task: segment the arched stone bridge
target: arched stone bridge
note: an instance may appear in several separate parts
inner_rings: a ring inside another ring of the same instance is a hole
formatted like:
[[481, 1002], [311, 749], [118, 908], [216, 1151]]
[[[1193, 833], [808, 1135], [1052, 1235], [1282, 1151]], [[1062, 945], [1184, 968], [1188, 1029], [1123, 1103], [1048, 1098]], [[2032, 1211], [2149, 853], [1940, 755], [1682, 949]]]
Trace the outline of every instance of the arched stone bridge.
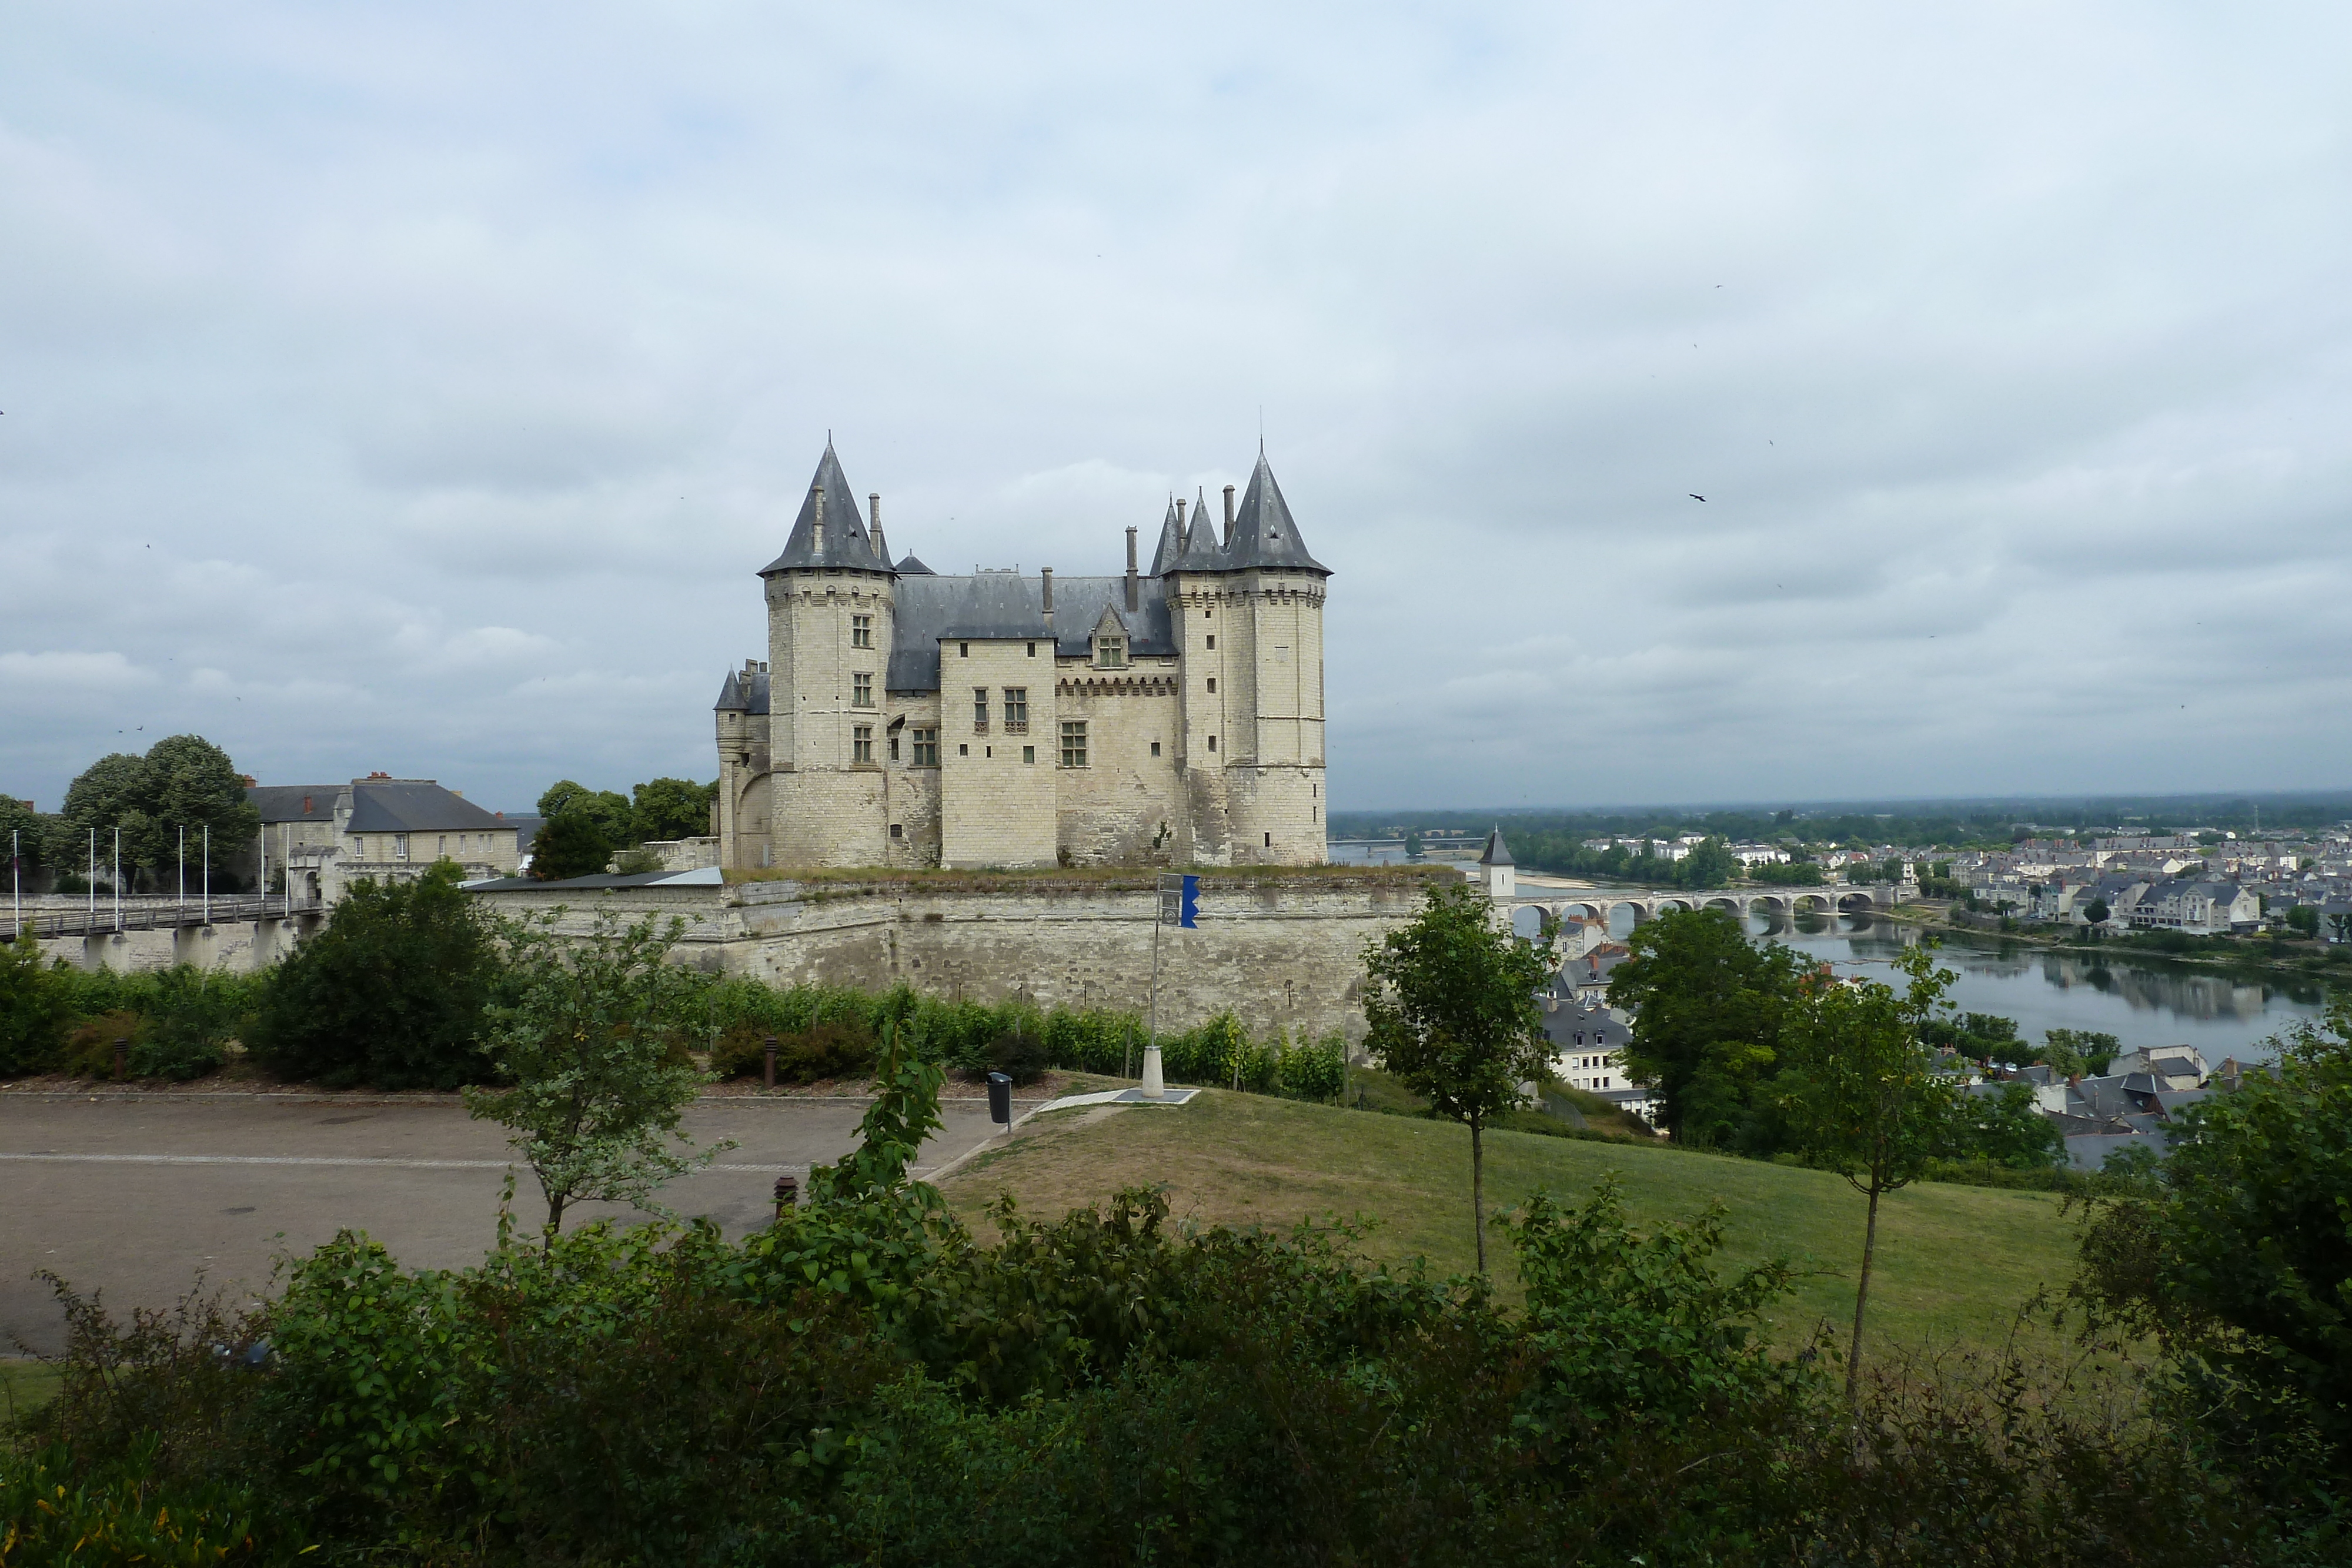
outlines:
[[1708, 908], [1792, 917], [1801, 914], [1862, 913], [1893, 905], [1896, 890], [1892, 883], [1865, 886], [1842, 885], [1759, 887], [1702, 891], [1669, 891], [1522, 889], [1504, 902], [1515, 916], [1521, 908], [1540, 911], [1547, 925], [1555, 929], [1569, 916], [1585, 916], [1611, 924], [1616, 909], [1629, 908], [1635, 925], [1670, 911]]

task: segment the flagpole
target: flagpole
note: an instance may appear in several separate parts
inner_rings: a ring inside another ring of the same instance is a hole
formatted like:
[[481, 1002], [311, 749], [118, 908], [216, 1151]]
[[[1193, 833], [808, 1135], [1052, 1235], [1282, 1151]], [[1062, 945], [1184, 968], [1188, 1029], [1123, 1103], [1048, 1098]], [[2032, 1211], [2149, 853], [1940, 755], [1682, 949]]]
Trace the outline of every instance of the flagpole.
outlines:
[[1166, 1098], [1161, 1052], [1157, 1043], [1157, 985], [1160, 968], [1160, 928], [1164, 922], [1163, 895], [1156, 892], [1152, 914], [1154, 933], [1152, 977], [1150, 990], [1150, 1032], [1143, 1059], [1141, 1092], [1145, 1098], [1157, 1100]]

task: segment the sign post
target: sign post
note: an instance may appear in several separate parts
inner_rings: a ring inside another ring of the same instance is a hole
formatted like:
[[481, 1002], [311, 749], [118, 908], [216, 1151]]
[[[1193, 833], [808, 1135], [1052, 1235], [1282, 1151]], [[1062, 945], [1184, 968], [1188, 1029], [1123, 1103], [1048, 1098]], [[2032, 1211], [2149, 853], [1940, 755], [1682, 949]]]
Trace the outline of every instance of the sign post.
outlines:
[[1166, 1097], [1161, 1054], [1157, 1042], [1157, 984], [1160, 974], [1160, 927], [1195, 928], [1198, 907], [1198, 876], [1190, 874], [1162, 873], [1157, 878], [1158, 898], [1153, 943], [1153, 967], [1150, 995], [1150, 1030], [1143, 1059], [1141, 1092], [1146, 1098], [1158, 1101]]

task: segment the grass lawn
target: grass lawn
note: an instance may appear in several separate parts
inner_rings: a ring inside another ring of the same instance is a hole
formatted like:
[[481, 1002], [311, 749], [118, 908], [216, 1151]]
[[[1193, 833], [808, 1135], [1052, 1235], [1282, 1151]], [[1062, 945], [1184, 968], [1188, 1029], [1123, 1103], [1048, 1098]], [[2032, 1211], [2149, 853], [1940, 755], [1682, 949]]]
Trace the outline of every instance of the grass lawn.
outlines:
[[0, 1358], [0, 1425], [4, 1425], [13, 1416], [23, 1415], [47, 1402], [56, 1392], [62, 1375], [54, 1366], [31, 1359]]
[[[1424, 1256], [1444, 1271], [1473, 1267], [1468, 1132], [1456, 1124], [1209, 1091], [1180, 1109], [1075, 1110], [1034, 1119], [1006, 1145], [952, 1173], [943, 1189], [957, 1210], [988, 1235], [981, 1209], [1005, 1190], [1033, 1217], [1054, 1218], [1130, 1185], [1168, 1185], [1173, 1215], [1206, 1223], [1286, 1225], [1305, 1216], [1367, 1214], [1380, 1222], [1361, 1250], [1375, 1261]], [[1491, 1212], [1539, 1187], [1578, 1200], [1607, 1172], [1620, 1172], [1630, 1214], [1637, 1222], [1692, 1215], [1716, 1198], [1727, 1207], [1724, 1259], [1736, 1265], [1784, 1250], [1819, 1269], [1773, 1316], [1773, 1338], [1783, 1344], [1803, 1339], [1821, 1318], [1849, 1327], [1864, 1204], [1841, 1179], [1820, 1172], [1661, 1148], [1492, 1131], [1486, 1135], [1486, 1197]], [[2015, 1309], [2042, 1285], [2063, 1286], [2074, 1272], [2074, 1230], [2051, 1195], [1923, 1183], [1883, 1200], [1870, 1322], [1872, 1341], [1921, 1347], [2000, 1341], [2009, 1331]], [[1490, 1232], [1488, 1255], [1507, 1294], [1516, 1290], [1505, 1239]]]

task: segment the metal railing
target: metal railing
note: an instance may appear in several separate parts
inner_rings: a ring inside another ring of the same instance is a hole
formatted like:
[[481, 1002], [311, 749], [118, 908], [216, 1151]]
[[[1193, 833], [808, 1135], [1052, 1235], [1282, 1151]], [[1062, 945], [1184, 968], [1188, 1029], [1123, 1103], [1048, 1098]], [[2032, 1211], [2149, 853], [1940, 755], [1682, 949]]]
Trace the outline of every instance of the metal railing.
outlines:
[[121, 932], [246, 922], [321, 911], [323, 904], [283, 894], [213, 895], [209, 900], [127, 900], [119, 912], [107, 903], [96, 908], [25, 911], [20, 920], [10, 909], [0, 904], [0, 927], [12, 942], [23, 932], [39, 938], [93, 936]]

